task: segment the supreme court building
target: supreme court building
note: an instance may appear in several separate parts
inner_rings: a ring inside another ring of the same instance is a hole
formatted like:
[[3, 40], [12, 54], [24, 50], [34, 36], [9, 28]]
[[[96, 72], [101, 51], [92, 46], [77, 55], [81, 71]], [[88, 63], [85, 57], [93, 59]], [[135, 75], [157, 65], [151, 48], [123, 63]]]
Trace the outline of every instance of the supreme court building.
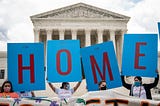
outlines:
[[61, 8], [31, 16], [31, 18], [34, 28], [34, 38], [35, 42], [44, 42], [45, 50], [46, 48], [46, 44], [47, 40], [65, 40], [69, 39], [76, 40], [76, 39], [80, 40], [80, 47], [84, 47], [111, 40], [113, 42], [117, 56], [119, 67], [121, 64], [121, 54], [123, 42], [123, 34], [127, 32], [127, 24], [130, 18], [130, 17], [116, 13], [96, 7], [87, 4], [81, 3], [77, 3], [79, 4], [76, 4]]
[[[123, 36], [127, 31], [127, 24], [130, 18], [130, 17], [116, 13], [103, 9], [97, 7], [82, 3], [77, 3], [79, 4], [76, 4], [64, 7], [50, 11], [34, 15], [30, 17], [34, 27], [34, 41], [37, 42], [44, 42], [44, 48], [45, 46], [44, 52], [46, 56], [46, 46], [47, 40], [68, 40], [66, 39], [80, 40], [80, 47], [84, 47], [100, 43], [111, 40], [113, 42], [118, 61], [119, 67], [121, 69], [122, 46], [123, 44]], [[0, 84], [2, 84], [7, 78], [7, 53], [5, 52], [0, 52]], [[42, 91], [35, 91], [36, 96], [51, 96], [51, 98], [54, 94], [56, 96], [51, 90], [48, 85], [47, 83], [46, 86], [46, 90]], [[83, 89], [86, 88], [86, 84], [85, 79], [84, 79], [77, 92], [74, 93], [74, 95], [82, 95], [84, 94], [88, 91]], [[128, 90], [121, 88], [120, 90], [124, 95], [125, 93], [123, 92], [128, 92]], [[150, 79], [146, 81], [149, 82], [154, 82], [152, 81], [154, 80]], [[159, 62], [160, 60], [160, 52], [158, 56]], [[158, 69], [160, 69], [160, 64], [158, 64]], [[157, 93], [160, 93], [160, 89], [159, 92]], [[128, 95], [128, 93], [125, 94]], [[160, 83], [159, 86], [160, 88]]]
[[[64, 7], [46, 12], [35, 15], [34, 15], [30, 17], [34, 27], [34, 38], [35, 42], [44, 42], [44, 46], [45, 48], [44, 52], [46, 56], [46, 46], [47, 40], [65, 40], [69, 39], [76, 40], [80, 40], [80, 44], [81, 48], [84, 47], [89, 46], [107, 41], [113, 41], [114, 46], [116, 54], [118, 61], [119, 68], [121, 69], [121, 63], [122, 51], [123, 39], [124, 35], [127, 31], [127, 24], [130, 18], [130, 17], [120, 14], [116, 13], [103, 9], [97, 7], [82, 3], [77, 3], [79, 4], [76, 4]], [[78, 92], [85, 93], [84, 89], [86, 86], [84, 80]], [[149, 82], [153, 82], [152, 78], [150, 81], [150, 79], [146, 81]], [[125, 92], [126, 89], [123, 89], [120, 91]], [[74, 94], [77, 95], [83, 95], [81, 94]]]

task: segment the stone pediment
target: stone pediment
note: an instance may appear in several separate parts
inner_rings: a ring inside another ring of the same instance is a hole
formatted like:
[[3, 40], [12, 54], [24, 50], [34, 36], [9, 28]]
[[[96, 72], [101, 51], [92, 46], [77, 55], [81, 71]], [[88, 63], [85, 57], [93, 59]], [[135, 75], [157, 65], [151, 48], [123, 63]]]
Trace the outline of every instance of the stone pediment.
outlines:
[[106, 10], [96, 7], [82, 3], [77, 3], [79, 4], [76, 4], [69, 6], [57, 9], [43, 13], [32, 16], [31, 15], [31, 19], [36, 19], [34, 18], [38, 19], [37, 18], [39, 19], [44, 18], [42, 19], [47, 18], [66, 18], [64, 19], [71, 18], [94, 18], [115, 19], [122, 19], [129, 20], [130, 17], [126, 16], [116, 13]]

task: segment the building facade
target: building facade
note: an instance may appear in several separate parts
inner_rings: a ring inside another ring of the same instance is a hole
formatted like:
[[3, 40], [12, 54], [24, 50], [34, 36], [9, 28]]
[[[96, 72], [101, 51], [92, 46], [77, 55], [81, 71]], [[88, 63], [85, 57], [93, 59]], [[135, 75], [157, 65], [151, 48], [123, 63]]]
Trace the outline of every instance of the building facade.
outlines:
[[7, 52], [3, 51], [0, 51], [0, 85], [2, 85], [2, 84], [7, 78]]
[[80, 40], [80, 47], [84, 47], [111, 40], [113, 42], [117, 56], [119, 65], [120, 67], [121, 61], [121, 53], [123, 41], [123, 34], [127, 32], [127, 24], [130, 18], [130, 17], [126, 16], [106, 10], [96, 7], [82, 3], [78, 3], [73, 5], [54, 10], [31, 16], [31, 18], [34, 28], [34, 34], [35, 42], [44, 42], [45, 48], [47, 40], [63, 40], [70, 39], [74, 40], [76, 39]]
[[[84, 47], [108, 41], [113, 41], [113, 43], [115, 50], [120, 70], [121, 68], [122, 47], [123, 43], [123, 36], [127, 31], [127, 24], [130, 18], [130, 17], [116, 13], [96, 7], [87, 4], [81, 3], [77, 3], [79, 4], [76, 4], [61, 8], [46, 12], [35, 15], [34, 15], [30, 17], [34, 27], [34, 41], [37, 42], [43, 42], [45, 47], [44, 52], [46, 57], [46, 49], [47, 41], [50, 40], [65, 40], [69, 39], [76, 40], [80, 40], [80, 44], [81, 48]], [[2, 84], [7, 78], [7, 53], [5, 52], [0, 52], [0, 83]], [[54, 95], [50, 89], [49, 88], [47, 83], [46, 85], [46, 90], [38, 92], [37, 90], [36, 95], [39, 96], [37, 95], [42, 96], [40, 95], [47, 96], [52, 96]], [[87, 91], [83, 89], [87, 87], [85, 81], [83, 81], [78, 92], [81, 94], [76, 93], [75, 95], [81, 95], [87, 92]], [[160, 53], [157, 58], [160, 59]], [[158, 65], [158, 69], [160, 69], [159, 63]], [[125, 92], [123, 88], [122, 93], [123, 91]], [[151, 81], [153, 80], [148, 80]]]

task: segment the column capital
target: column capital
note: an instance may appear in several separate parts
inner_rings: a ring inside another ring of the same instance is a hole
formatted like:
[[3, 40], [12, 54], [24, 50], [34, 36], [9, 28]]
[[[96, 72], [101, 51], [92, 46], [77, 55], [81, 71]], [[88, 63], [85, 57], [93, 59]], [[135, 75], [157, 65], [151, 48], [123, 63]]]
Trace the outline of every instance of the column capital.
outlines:
[[114, 29], [110, 29], [109, 31], [110, 33], [115, 32], [117, 31]]
[[122, 30], [121, 29], [121, 33], [123, 36], [126, 32], [127, 33], [128, 30], [126, 29]]
[[77, 29], [71, 29], [71, 32], [77, 32], [79, 30]]
[[85, 31], [91, 31], [93, 29], [87, 28], [86, 27]]
[[54, 29], [45, 29], [47, 33], [51, 33], [53, 30]]
[[125, 32], [129, 31], [127, 30], [129, 29], [123, 29], [120, 31]]
[[58, 29], [59, 32], [64, 33], [65, 31], [65, 29]]
[[34, 42], [39, 42], [40, 38], [40, 29], [35, 28], [33, 29], [34, 33]]
[[92, 33], [91, 32], [91, 29], [85, 29], [85, 33], [88, 34]]
[[103, 29], [97, 29], [97, 32], [103, 32], [105, 30]]
[[40, 32], [40, 29], [34, 28], [33, 30], [35, 33]]

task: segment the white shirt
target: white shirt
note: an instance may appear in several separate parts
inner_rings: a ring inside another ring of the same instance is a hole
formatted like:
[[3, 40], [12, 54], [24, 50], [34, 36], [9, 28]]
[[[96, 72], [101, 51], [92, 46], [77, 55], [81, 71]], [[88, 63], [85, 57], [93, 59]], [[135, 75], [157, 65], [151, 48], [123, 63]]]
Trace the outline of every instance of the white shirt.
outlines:
[[139, 87], [134, 86], [133, 89], [133, 96], [136, 97], [144, 99], [146, 99], [146, 92], [144, 88], [144, 86], [137, 86]]
[[62, 99], [61, 100], [70, 98], [72, 95], [74, 91], [74, 89], [68, 89], [70, 90], [62, 89], [55, 89], [55, 93], [59, 95], [57, 96]]

